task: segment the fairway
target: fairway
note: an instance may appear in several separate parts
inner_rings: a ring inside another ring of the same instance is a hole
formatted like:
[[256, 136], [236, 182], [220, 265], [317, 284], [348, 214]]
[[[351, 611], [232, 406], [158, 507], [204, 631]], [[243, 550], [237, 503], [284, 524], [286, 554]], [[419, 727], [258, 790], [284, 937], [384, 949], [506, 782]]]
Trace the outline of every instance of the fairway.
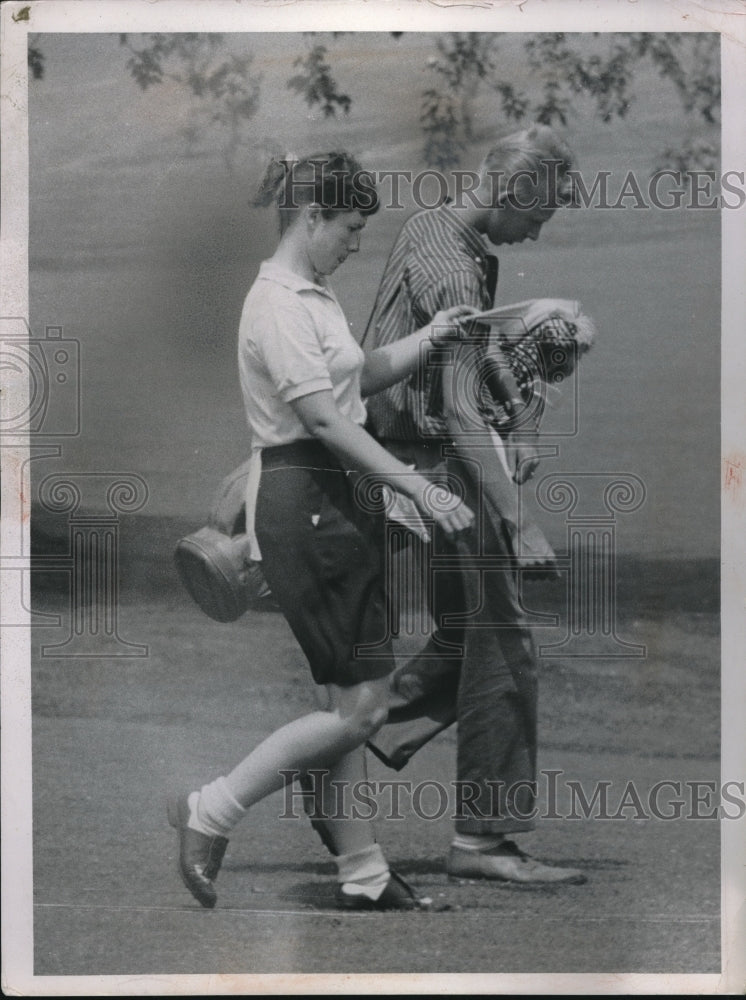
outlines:
[[[637, 788], [647, 814], [649, 793], [658, 782], [717, 782], [719, 701], [716, 563], [632, 561], [622, 565], [619, 628], [625, 639], [649, 644], [645, 660], [543, 660], [540, 665], [540, 773], [555, 772], [556, 814], [520, 840], [537, 856], [584, 869], [588, 884], [561, 888], [529, 888], [449, 880], [443, 868], [453, 826], [432, 791], [434, 781], [451, 789], [455, 776], [455, 729], [441, 734], [398, 774], [369, 759], [372, 781], [401, 781], [399, 818], [391, 819], [391, 792], [379, 787], [377, 833], [393, 865], [434, 901], [433, 912], [409, 914], [344, 914], [334, 908], [334, 865], [303, 816], [278, 793], [258, 805], [234, 832], [219, 880], [217, 909], [204, 912], [183, 887], [176, 871], [175, 836], [166, 822], [165, 800], [174, 788], [190, 787], [206, 774], [220, 774], [269, 731], [313, 707], [301, 654], [280, 614], [251, 610], [234, 625], [210, 622], [175, 585], [163, 596], [172, 569], [147, 558], [148, 544], [177, 537], [182, 524], [144, 519], [137, 532], [144, 560], [130, 568], [120, 624], [122, 638], [148, 645], [147, 658], [87, 661], [40, 658], [34, 667], [35, 851], [35, 970], [38, 975], [339, 972], [546, 973], [714, 973], [719, 967], [719, 822], [704, 817], [713, 807], [703, 801], [700, 820], [643, 817], [634, 805], [619, 809], [629, 781]], [[609, 782], [607, 820], [571, 799], [570, 782], [579, 783], [588, 800], [600, 782]], [[563, 590], [538, 583], [530, 589], [531, 607], [560, 611]], [[65, 611], [54, 595], [38, 591], [39, 604]], [[660, 813], [674, 815], [670, 790], [660, 795]], [[540, 810], [547, 808], [548, 779], [539, 783]], [[54, 638], [59, 629], [38, 629], [40, 642]], [[373, 961], [368, 948], [373, 934], [380, 950]], [[422, 790], [418, 809], [406, 788]], [[402, 653], [417, 643], [411, 638], [398, 644]]]

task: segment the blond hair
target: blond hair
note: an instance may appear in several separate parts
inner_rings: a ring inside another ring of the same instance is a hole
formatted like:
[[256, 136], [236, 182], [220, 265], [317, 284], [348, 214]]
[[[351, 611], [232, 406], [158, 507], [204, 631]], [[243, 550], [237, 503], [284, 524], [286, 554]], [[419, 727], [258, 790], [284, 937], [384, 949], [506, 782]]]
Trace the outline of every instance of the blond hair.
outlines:
[[493, 186], [493, 205], [502, 194], [514, 198], [518, 204], [525, 205], [526, 199], [540, 191], [547, 196], [541, 207], [553, 209], [574, 202], [574, 186], [570, 173], [574, 166], [574, 155], [565, 141], [550, 126], [535, 124], [526, 129], [504, 136], [493, 145], [486, 155], [480, 167], [480, 176], [484, 179], [489, 178]]

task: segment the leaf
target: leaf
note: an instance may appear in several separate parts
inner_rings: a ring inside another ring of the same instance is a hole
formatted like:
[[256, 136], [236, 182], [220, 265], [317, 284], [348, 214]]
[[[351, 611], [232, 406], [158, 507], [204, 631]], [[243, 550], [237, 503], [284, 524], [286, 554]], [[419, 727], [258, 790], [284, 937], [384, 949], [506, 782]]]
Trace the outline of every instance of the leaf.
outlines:
[[331, 68], [326, 61], [326, 47], [316, 43], [307, 54], [296, 59], [293, 65], [302, 67], [303, 72], [295, 75], [288, 80], [287, 87], [301, 96], [310, 107], [318, 105], [326, 118], [335, 117], [338, 110], [348, 115], [352, 102], [349, 95], [338, 92], [336, 80], [331, 76]]
[[28, 52], [28, 66], [33, 80], [41, 80], [44, 76], [44, 56], [41, 50], [36, 45], [29, 45]]

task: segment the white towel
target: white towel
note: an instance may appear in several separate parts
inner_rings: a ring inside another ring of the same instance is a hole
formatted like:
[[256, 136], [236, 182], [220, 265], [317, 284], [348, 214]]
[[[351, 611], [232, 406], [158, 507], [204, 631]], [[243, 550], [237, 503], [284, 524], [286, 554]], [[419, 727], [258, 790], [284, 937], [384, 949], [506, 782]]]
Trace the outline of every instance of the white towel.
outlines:
[[255, 533], [255, 523], [256, 505], [261, 475], [261, 456], [262, 450], [259, 446], [252, 449], [249, 464], [249, 471], [246, 482], [245, 501], [246, 534], [248, 539], [250, 558], [255, 561], [261, 561], [261, 553]]

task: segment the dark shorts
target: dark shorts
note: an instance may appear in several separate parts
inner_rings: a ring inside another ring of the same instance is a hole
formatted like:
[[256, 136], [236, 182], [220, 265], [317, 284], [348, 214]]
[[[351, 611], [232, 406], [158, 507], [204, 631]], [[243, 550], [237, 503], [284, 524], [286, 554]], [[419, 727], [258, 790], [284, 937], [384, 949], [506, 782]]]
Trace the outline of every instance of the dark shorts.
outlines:
[[394, 666], [384, 587], [384, 523], [382, 517], [361, 510], [354, 500], [354, 475], [343, 471], [337, 459], [316, 441], [306, 441], [264, 450], [254, 529], [262, 553], [263, 571], [276, 600], [308, 660], [315, 683], [348, 686], [389, 675]]

